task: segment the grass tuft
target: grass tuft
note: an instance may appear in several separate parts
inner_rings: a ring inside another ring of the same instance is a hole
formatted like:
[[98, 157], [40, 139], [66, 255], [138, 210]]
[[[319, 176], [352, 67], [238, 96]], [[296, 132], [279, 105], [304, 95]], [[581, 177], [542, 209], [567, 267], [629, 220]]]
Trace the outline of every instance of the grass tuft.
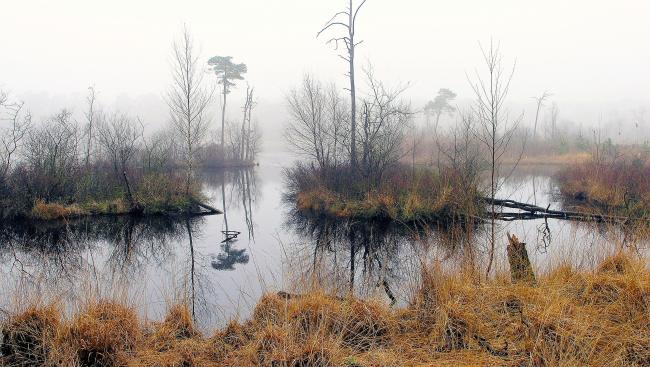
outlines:
[[645, 264], [625, 252], [604, 260], [594, 271], [580, 271], [562, 264], [546, 274], [539, 274], [537, 284], [510, 283], [506, 277], [480, 282], [469, 271], [449, 275], [436, 268], [426, 269], [419, 289], [406, 307], [395, 309], [377, 301], [334, 297], [317, 290], [301, 295], [266, 295], [261, 298], [251, 318], [243, 322], [233, 321], [208, 337], [196, 330], [185, 306], [173, 306], [161, 322], [139, 323], [131, 309], [114, 303], [102, 302], [91, 305], [66, 322], [54, 307], [34, 307], [8, 318], [3, 324], [1, 365], [166, 366], [415, 366], [423, 365], [450, 366], [558, 366], [571, 365], [646, 366], [650, 361], [650, 271]]

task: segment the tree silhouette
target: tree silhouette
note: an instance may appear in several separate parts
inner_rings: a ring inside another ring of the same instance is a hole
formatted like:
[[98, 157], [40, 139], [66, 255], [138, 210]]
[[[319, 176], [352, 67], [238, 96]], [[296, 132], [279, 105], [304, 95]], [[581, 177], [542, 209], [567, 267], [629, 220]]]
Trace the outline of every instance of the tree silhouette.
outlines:
[[317, 38], [324, 32], [331, 28], [343, 29], [343, 35], [335, 36], [327, 41], [328, 44], [334, 44], [337, 51], [340, 44], [344, 44], [346, 53], [338, 56], [348, 63], [348, 71], [347, 75], [349, 79], [350, 105], [351, 109], [350, 120], [351, 125], [350, 136], [350, 161], [352, 168], [356, 168], [357, 163], [356, 144], [356, 97], [355, 74], [355, 48], [364, 41], [355, 40], [356, 30], [356, 22], [358, 13], [367, 0], [362, 0], [359, 5], [355, 7], [353, 0], [349, 0], [347, 8], [343, 11], [337, 12], [325, 25], [317, 34]]
[[427, 116], [427, 125], [429, 122], [429, 116], [434, 115], [436, 116], [435, 125], [435, 131], [437, 131], [440, 117], [443, 113], [447, 113], [452, 114], [456, 109], [449, 104], [458, 96], [454, 92], [449, 89], [445, 88], [441, 88], [438, 92], [438, 94], [433, 101], [429, 101], [424, 108], [425, 115]]
[[247, 73], [247, 68], [246, 64], [242, 63], [237, 64], [232, 62], [232, 56], [214, 56], [208, 60], [208, 64], [217, 77], [218, 79], [218, 84], [222, 85], [222, 94], [223, 98], [222, 105], [221, 143], [222, 151], [225, 144], [224, 138], [225, 122], [225, 116], [227, 96], [230, 92], [231, 87], [235, 87], [235, 81], [244, 79], [243, 74]]
[[211, 265], [214, 269], [219, 270], [234, 270], [234, 266], [237, 264], [247, 264], [249, 260], [249, 255], [246, 254], [246, 249], [237, 249], [233, 248], [231, 242], [226, 242], [228, 243], [221, 244], [221, 251], [216, 257], [212, 259]]

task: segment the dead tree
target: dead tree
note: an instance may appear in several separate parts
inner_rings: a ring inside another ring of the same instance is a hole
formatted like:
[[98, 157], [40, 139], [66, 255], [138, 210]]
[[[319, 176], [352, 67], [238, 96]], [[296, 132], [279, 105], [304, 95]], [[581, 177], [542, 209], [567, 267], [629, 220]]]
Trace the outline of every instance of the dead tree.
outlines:
[[527, 252], [525, 243], [519, 241], [515, 235], [511, 235], [507, 232], [507, 236], [509, 243], [507, 247], [507, 254], [510, 266], [511, 278], [512, 282], [526, 282], [535, 283], [535, 276]]
[[[507, 151], [513, 136], [522, 117], [511, 120], [505, 107], [505, 103], [509, 90], [510, 84], [516, 67], [514, 63], [511, 71], [505, 71], [502, 64], [502, 55], [498, 46], [491, 42], [488, 50], [481, 48], [486, 68], [486, 76], [481, 76], [477, 70], [475, 82], [468, 79], [476, 98], [473, 108], [473, 112], [476, 116], [478, 125], [478, 138], [483, 144], [487, 150], [490, 158], [490, 196], [493, 200], [499, 187], [499, 180], [502, 157]], [[491, 272], [495, 248], [495, 225], [496, 217], [494, 204], [491, 205], [491, 226], [489, 255], [486, 276]]]
[[327, 108], [327, 98], [322, 83], [309, 75], [305, 75], [301, 86], [290, 91], [287, 100], [291, 119], [286, 128], [285, 137], [293, 150], [316, 161], [321, 169], [329, 166], [331, 153], [326, 114]]
[[551, 94], [546, 91], [539, 97], [533, 97], [536, 101], [537, 105], [534, 124], [533, 133], [533, 138], [535, 138], [538, 125], [539, 115], [541, 108], [544, 104], [545, 100], [549, 98], [549, 97], [553, 95]]
[[93, 135], [93, 129], [96, 118], [97, 113], [95, 109], [96, 99], [96, 91], [93, 85], [88, 88], [89, 92], [86, 98], [88, 110], [84, 112], [84, 116], [86, 120], [86, 127], [87, 141], [86, 148], [85, 161], [86, 169], [89, 166], [92, 147]]
[[118, 113], [114, 113], [106, 118], [102, 118], [99, 123], [97, 129], [97, 139], [99, 144], [109, 158], [113, 166], [114, 170], [115, 178], [122, 181], [126, 198], [131, 206], [131, 210], [137, 211], [140, 209], [138, 204], [132, 195], [132, 191], [127, 176], [127, 172], [138, 150], [143, 135], [142, 124], [136, 125], [133, 120], [124, 114]]
[[388, 168], [395, 164], [407, 154], [403, 150], [404, 135], [411, 121], [413, 115], [410, 104], [403, 100], [402, 95], [409, 85], [399, 85], [393, 88], [388, 87], [374, 77], [373, 70], [369, 68], [365, 70], [368, 83], [369, 93], [361, 99], [362, 106], [359, 139], [361, 147], [361, 162], [359, 166], [361, 173], [367, 181], [368, 187], [379, 187], [384, 174]]
[[187, 28], [184, 29], [180, 40], [173, 43], [171, 64], [172, 68], [172, 82], [166, 95], [166, 101], [169, 108], [172, 126], [179, 136], [183, 146], [186, 171], [186, 193], [190, 194], [196, 152], [206, 136], [209, 125], [207, 110], [212, 98], [213, 91], [205, 87], [203, 82], [204, 70], [198, 60], [199, 58], [194, 47], [194, 42]]
[[251, 147], [251, 139], [253, 138], [252, 134], [251, 125], [252, 111], [255, 105], [254, 96], [254, 88], [247, 85], [246, 96], [245, 103], [243, 107], [243, 117], [241, 129], [241, 134], [240, 151], [239, 158], [241, 162], [252, 160]]
[[338, 27], [342, 27], [346, 31], [346, 35], [332, 38], [326, 43], [334, 43], [337, 51], [341, 42], [345, 45], [347, 53], [339, 56], [348, 63], [349, 70], [347, 75], [349, 79], [350, 86], [349, 90], [350, 94], [351, 109], [350, 122], [350, 161], [353, 168], [355, 168], [357, 163], [356, 146], [356, 97], [355, 74], [355, 48], [364, 41], [355, 41], [357, 16], [360, 10], [367, 0], [363, 0], [357, 7], [354, 7], [353, 0], [349, 0], [349, 4], [346, 10], [336, 13], [317, 34], [317, 38], [322, 33], [331, 28]]

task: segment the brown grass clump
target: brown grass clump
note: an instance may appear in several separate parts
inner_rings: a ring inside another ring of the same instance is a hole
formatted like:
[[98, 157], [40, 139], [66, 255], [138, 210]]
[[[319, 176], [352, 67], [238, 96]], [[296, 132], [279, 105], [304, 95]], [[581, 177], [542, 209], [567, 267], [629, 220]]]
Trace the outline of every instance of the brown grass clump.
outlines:
[[557, 178], [561, 194], [565, 200], [572, 205], [598, 211], [604, 211], [614, 214], [627, 215], [636, 217], [647, 215], [650, 211], [650, 166], [647, 162], [640, 159], [627, 161], [622, 160], [611, 163], [588, 161], [569, 166], [558, 173]]
[[62, 343], [70, 346], [70, 350], [74, 351], [74, 358], [81, 366], [114, 366], [120, 358], [124, 358], [123, 354], [132, 351], [140, 335], [141, 330], [135, 313], [132, 309], [116, 303], [103, 301], [90, 305], [85, 311], [74, 318], [63, 335]]
[[79, 206], [75, 204], [69, 205], [64, 205], [57, 203], [47, 203], [41, 200], [37, 200], [32, 207], [31, 216], [33, 219], [49, 220], [69, 218], [85, 215], [88, 213]]
[[463, 272], [449, 276], [436, 269], [425, 271], [420, 289], [407, 307], [395, 310], [377, 301], [334, 297], [318, 291], [301, 295], [271, 294], [262, 297], [250, 319], [243, 322], [232, 321], [209, 338], [196, 330], [185, 306], [172, 307], [163, 321], [139, 325], [130, 309], [111, 303], [95, 304], [66, 324], [53, 309], [32, 308], [7, 320], [3, 325], [2, 365], [17, 365], [178, 366], [277, 366], [288, 367], [311, 366], [484, 366], [488, 365], [507, 366], [647, 366], [650, 362], [650, 269], [642, 262], [622, 253], [606, 259], [593, 271], [579, 271], [563, 264], [546, 275], [540, 274], [536, 285], [510, 283], [505, 276], [490, 281], [480, 280]]
[[37, 307], [31, 307], [19, 314], [12, 316], [3, 324], [2, 329], [3, 342], [0, 351], [5, 358], [0, 360], [2, 365], [17, 366], [46, 366], [51, 359], [51, 352], [53, 349], [53, 342], [56, 336], [60, 326], [60, 315], [57, 309], [51, 306], [41, 308]]

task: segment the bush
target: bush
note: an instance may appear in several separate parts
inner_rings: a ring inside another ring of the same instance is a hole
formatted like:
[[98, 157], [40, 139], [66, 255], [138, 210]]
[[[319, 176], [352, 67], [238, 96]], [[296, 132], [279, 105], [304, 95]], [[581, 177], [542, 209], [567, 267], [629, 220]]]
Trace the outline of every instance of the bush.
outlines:
[[567, 205], [576, 205], [580, 207], [626, 215], [643, 216], [650, 210], [650, 166], [645, 161], [637, 160], [621, 160], [610, 164], [594, 161], [590, 161], [568, 167], [556, 175], [561, 195]]
[[470, 218], [482, 213], [477, 199], [480, 195], [476, 181], [450, 169], [445, 169], [438, 173], [427, 170], [419, 169], [413, 172], [411, 168], [399, 166], [387, 171], [379, 187], [364, 182], [363, 178], [356, 175], [347, 167], [321, 169], [303, 164], [298, 165], [285, 171], [285, 178], [287, 185], [286, 199], [295, 203], [297, 210], [328, 216], [344, 218], [380, 219], [399, 220], [409, 222], [421, 220], [437, 220], [453, 218]]

